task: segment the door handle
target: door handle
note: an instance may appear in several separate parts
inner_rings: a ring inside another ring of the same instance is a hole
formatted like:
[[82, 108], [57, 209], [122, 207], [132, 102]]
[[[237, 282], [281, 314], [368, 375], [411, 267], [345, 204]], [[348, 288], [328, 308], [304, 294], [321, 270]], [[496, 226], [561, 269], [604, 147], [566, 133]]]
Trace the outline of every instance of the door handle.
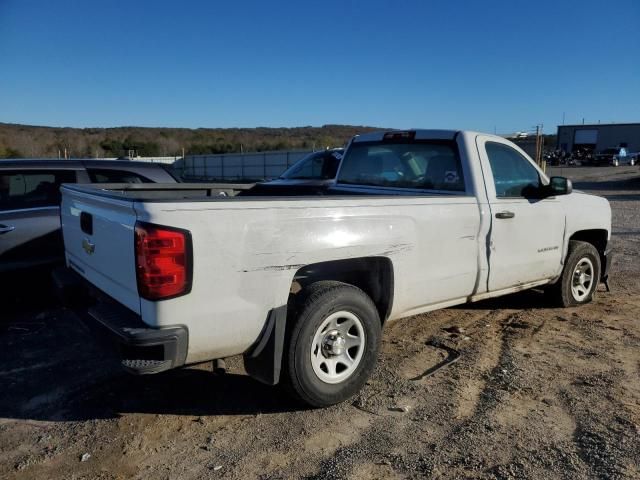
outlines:
[[510, 219], [515, 217], [515, 213], [510, 211], [504, 211], [496, 213], [496, 218], [501, 219]]
[[3, 234], [8, 233], [16, 229], [15, 228], [14, 226], [9, 226], [1, 225], [0, 223], [0, 234]]

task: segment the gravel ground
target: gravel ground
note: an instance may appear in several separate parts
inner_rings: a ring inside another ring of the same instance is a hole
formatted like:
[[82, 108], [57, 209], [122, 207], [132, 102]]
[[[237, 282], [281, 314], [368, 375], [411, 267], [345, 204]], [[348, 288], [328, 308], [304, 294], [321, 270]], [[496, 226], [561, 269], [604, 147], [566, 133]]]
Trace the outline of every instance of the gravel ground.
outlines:
[[[263, 386], [244, 375], [239, 358], [229, 359], [227, 375], [215, 375], [207, 364], [148, 377], [132, 377], [121, 373], [109, 351], [94, 343], [87, 329], [73, 315], [58, 308], [44, 291], [36, 295], [38, 279], [30, 281], [30, 293], [3, 290], [0, 348], [0, 479], [52, 478], [101, 479], [149, 478], [166, 479], [394, 478], [569, 479], [598, 478], [640, 478], [640, 169], [628, 167], [612, 168], [568, 168], [551, 172], [572, 177], [576, 187], [609, 197], [613, 210], [613, 239], [616, 255], [609, 294], [602, 287], [591, 305], [560, 310], [547, 304], [541, 292], [531, 291], [463, 307], [453, 308], [392, 322], [385, 328], [382, 355], [376, 373], [354, 401], [322, 410], [301, 409], [277, 389]], [[451, 349], [461, 353], [458, 359], [429, 376], [435, 364], [456, 358]]]

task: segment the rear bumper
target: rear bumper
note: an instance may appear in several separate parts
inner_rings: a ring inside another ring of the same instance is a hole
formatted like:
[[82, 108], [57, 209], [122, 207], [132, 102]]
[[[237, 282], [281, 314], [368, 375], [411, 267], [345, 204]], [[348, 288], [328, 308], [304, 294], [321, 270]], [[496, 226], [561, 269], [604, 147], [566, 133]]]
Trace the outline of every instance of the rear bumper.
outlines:
[[139, 316], [92, 286], [76, 273], [69, 269], [64, 268], [53, 271], [53, 279], [59, 296], [65, 305], [70, 308], [87, 323], [100, 338], [109, 339], [119, 351], [123, 368], [132, 374], [150, 374], [157, 373], [184, 365], [188, 347], [188, 329], [183, 326], [175, 326], [164, 328], [153, 328], [144, 323]]

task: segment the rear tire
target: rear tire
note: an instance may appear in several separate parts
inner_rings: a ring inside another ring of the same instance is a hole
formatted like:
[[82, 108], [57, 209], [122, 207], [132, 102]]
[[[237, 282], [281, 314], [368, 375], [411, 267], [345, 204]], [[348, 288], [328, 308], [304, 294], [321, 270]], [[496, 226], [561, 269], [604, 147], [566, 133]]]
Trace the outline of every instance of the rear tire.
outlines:
[[552, 299], [562, 307], [568, 307], [580, 305], [591, 302], [600, 280], [601, 265], [599, 253], [593, 245], [587, 242], [577, 241], [570, 241], [566, 261], [560, 278], [548, 291]]
[[333, 281], [322, 281], [314, 283], [298, 294], [302, 296], [300, 301], [295, 303], [289, 311], [294, 322], [288, 329], [285, 351], [283, 381], [293, 395], [310, 406], [323, 407], [342, 402], [360, 390], [373, 371], [376, 363], [381, 337], [381, 322], [375, 305], [363, 291], [352, 285]]

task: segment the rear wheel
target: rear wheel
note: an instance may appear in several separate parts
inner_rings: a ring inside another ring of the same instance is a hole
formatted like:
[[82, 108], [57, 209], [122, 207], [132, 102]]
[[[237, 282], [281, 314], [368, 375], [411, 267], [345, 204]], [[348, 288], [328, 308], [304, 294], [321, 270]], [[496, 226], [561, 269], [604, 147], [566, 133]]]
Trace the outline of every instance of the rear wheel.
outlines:
[[580, 241], [570, 241], [569, 245], [569, 249], [562, 274], [558, 282], [549, 289], [551, 296], [562, 306], [566, 307], [579, 305], [587, 303], [592, 300], [599, 282], [601, 269], [599, 253], [593, 245], [589, 243]]
[[285, 371], [284, 380], [293, 394], [307, 404], [317, 407], [332, 405], [344, 401], [360, 390], [373, 371], [377, 358], [381, 334], [381, 324], [376, 307], [366, 294], [352, 285], [331, 281], [321, 281], [311, 285], [297, 295], [302, 295], [302, 300], [293, 306], [291, 313], [295, 321], [288, 331], [284, 363]]

